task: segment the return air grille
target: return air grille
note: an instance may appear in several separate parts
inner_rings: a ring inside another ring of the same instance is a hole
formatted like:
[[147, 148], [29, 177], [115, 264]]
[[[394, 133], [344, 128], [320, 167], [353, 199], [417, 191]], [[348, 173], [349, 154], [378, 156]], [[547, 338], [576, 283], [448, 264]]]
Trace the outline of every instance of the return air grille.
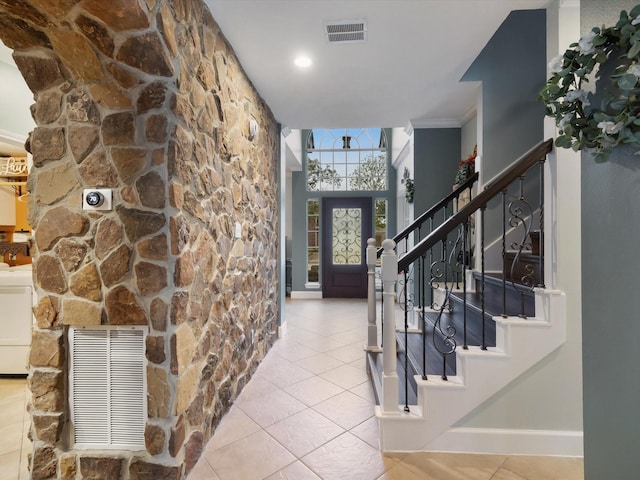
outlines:
[[144, 330], [139, 328], [103, 328], [81, 329], [71, 328], [69, 332], [71, 356], [71, 372], [70, 381], [71, 409], [75, 446], [79, 448], [145, 448], [144, 431], [147, 414], [146, 403], [145, 348]]
[[354, 43], [365, 42], [367, 35], [367, 29], [366, 20], [352, 20], [348, 21], [330, 22], [326, 24], [326, 33], [329, 43]]

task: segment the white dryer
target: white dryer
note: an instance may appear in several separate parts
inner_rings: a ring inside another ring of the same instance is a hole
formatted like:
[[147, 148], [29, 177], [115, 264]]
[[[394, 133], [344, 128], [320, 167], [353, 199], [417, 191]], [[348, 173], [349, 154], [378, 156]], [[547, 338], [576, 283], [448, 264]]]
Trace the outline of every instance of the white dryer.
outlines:
[[31, 265], [18, 267], [8, 268], [0, 268], [0, 374], [28, 374], [28, 359], [32, 332], [34, 297]]

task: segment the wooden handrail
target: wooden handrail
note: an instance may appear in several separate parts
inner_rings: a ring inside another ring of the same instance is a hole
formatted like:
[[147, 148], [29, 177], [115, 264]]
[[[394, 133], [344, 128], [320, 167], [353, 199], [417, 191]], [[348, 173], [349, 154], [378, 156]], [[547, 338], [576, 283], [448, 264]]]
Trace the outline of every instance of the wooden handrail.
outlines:
[[549, 139], [540, 143], [532, 148], [492, 180], [465, 206], [435, 229], [398, 260], [398, 272], [404, 271], [417, 259], [439, 242], [447, 238], [450, 232], [461, 224], [477, 210], [486, 206], [488, 202], [505, 189], [514, 181], [525, 173], [536, 163], [544, 162], [547, 154], [551, 152], [553, 147], [553, 140]]
[[[406, 238], [417, 229], [429, 218], [435, 215], [436, 212], [445, 206], [455, 198], [459, 197], [462, 191], [472, 186], [478, 179], [479, 173], [477, 171], [450, 193], [422, 214], [408, 226], [394, 236], [393, 239], [396, 243]], [[377, 255], [379, 258], [383, 250], [382, 248], [377, 250]]]

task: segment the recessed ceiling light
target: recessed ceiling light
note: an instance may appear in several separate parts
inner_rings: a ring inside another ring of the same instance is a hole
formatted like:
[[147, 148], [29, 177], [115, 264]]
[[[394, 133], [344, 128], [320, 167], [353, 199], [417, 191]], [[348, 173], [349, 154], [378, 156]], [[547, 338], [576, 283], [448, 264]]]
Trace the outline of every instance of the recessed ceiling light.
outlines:
[[309, 57], [302, 55], [297, 57], [296, 57], [294, 61], [295, 65], [301, 68], [306, 68], [311, 66], [312, 65], [312, 61]]

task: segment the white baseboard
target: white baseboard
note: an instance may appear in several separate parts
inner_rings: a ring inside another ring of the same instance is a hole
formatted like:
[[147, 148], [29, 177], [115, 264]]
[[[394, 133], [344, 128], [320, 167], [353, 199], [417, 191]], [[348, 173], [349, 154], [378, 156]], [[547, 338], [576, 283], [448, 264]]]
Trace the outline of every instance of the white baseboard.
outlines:
[[427, 447], [426, 451], [476, 453], [481, 454], [521, 455], [552, 456], [583, 457], [583, 431], [525, 430], [474, 428], [452, 428], [430, 443]]
[[277, 338], [282, 338], [286, 335], [287, 331], [287, 323], [285, 319], [282, 324], [278, 326], [277, 331]]
[[290, 297], [292, 299], [322, 299], [322, 292], [320, 291], [292, 291]]

